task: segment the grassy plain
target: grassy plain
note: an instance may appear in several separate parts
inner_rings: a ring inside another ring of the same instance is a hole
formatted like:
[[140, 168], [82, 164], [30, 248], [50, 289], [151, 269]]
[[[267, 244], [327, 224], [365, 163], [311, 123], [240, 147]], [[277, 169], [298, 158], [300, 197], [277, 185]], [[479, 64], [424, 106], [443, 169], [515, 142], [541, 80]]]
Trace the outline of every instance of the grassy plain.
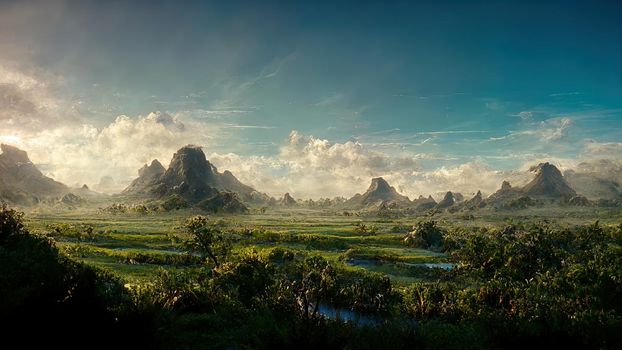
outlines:
[[[246, 215], [208, 215], [209, 218], [228, 232], [233, 243], [233, 256], [249, 249], [265, 254], [278, 247], [289, 250], [297, 257], [320, 255], [331, 261], [339, 268], [345, 270], [365, 269], [387, 275], [395, 284], [404, 286], [416, 281], [435, 279], [440, 272], [426, 267], [425, 263], [447, 263], [451, 258], [445, 254], [406, 246], [403, 241], [404, 234], [418, 221], [431, 219], [446, 227], [499, 227], [511, 222], [547, 221], [569, 226], [589, 223], [599, 219], [603, 224], [619, 222], [622, 212], [618, 209], [548, 207], [514, 211], [481, 210], [467, 214], [463, 212], [410, 215], [396, 213], [381, 215], [363, 213], [351, 215], [335, 209], [270, 209], [265, 213], [254, 212]], [[31, 232], [52, 236], [61, 250], [74, 259], [105, 269], [131, 283], [145, 282], [159, 269], [192, 269], [199, 267], [199, 257], [186, 253], [182, 243], [187, 239], [181, 227], [187, 218], [201, 213], [190, 209], [142, 215], [133, 213], [115, 214], [103, 213], [95, 209], [43, 210], [27, 212], [26, 223]]]

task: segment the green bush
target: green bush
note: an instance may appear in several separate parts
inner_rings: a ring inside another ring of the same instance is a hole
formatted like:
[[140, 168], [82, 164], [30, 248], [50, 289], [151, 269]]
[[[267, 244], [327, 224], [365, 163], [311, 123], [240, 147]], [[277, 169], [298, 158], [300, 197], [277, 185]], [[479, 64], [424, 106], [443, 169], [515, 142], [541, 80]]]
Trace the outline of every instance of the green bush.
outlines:
[[435, 221], [425, 221], [417, 223], [414, 227], [412, 231], [406, 234], [404, 241], [407, 245], [425, 249], [442, 249], [443, 243], [444, 231], [439, 227], [437, 225]]

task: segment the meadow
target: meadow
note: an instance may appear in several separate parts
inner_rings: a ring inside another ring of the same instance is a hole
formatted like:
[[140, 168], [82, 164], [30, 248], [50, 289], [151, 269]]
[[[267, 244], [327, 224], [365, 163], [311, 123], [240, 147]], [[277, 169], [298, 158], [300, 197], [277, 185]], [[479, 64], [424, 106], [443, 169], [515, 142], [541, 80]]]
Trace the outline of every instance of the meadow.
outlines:
[[[481, 210], [473, 214], [443, 212], [414, 215], [397, 212], [379, 215], [375, 212], [353, 212], [335, 209], [301, 208], [282, 208], [274, 207], [263, 213], [254, 209], [251, 214], [206, 214], [210, 220], [227, 232], [233, 246], [232, 255], [237, 256], [251, 250], [265, 255], [277, 247], [283, 248], [300, 257], [321, 256], [343, 269], [371, 271], [386, 275], [398, 286], [406, 286], [413, 282], [437, 278], [451, 263], [450, 254], [408, 246], [404, 242], [404, 238], [417, 222], [433, 220], [445, 228], [500, 228], [513, 223], [551, 223], [561, 227], [569, 227], [590, 223], [597, 219], [604, 224], [615, 224], [622, 215], [622, 210], [585, 208], [551, 207], [511, 211]], [[131, 213], [110, 214], [94, 208], [75, 210], [38, 210], [26, 214], [26, 226], [34, 233], [51, 236], [63, 252], [74, 259], [111, 272], [129, 283], [148, 282], [157, 269], [191, 269], [201, 264], [197, 256], [189, 253], [182, 243], [189, 238], [183, 228], [185, 221], [192, 216], [205, 214], [195, 208], [144, 214]]]
[[[442, 253], [406, 246], [403, 242], [404, 235], [411, 229], [414, 220], [405, 220], [370, 217], [347, 216], [331, 210], [295, 209], [283, 209], [263, 214], [207, 216], [228, 232], [233, 243], [232, 255], [240, 255], [249, 249], [265, 255], [277, 247], [284, 248], [299, 256], [321, 256], [344, 269], [364, 269], [386, 275], [402, 286], [428, 277], [426, 264], [448, 263], [448, 256]], [[86, 210], [48, 213], [30, 213], [26, 218], [26, 224], [33, 233], [46, 234], [53, 237], [61, 251], [75, 259], [112, 272], [130, 283], [146, 282], [158, 268], [189, 269], [201, 263], [194, 256], [188, 254], [181, 243], [188, 238], [182, 228], [186, 219], [201, 213], [190, 209], [163, 213], [140, 215], [131, 213], [115, 215]]]

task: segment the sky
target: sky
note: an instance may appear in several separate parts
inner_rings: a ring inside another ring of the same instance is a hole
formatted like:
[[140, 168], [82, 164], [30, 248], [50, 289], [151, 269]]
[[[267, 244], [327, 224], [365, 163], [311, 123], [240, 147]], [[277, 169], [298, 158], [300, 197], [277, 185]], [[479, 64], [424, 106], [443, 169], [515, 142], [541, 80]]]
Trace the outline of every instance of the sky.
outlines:
[[[371, 177], [382, 176], [411, 198], [451, 190], [492, 192], [505, 179], [524, 183], [529, 166], [548, 160], [565, 170], [600, 159], [619, 162], [622, 154], [622, 4], [618, 1], [104, 1], [24, 1], [0, 0], [0, 141], [28, 150], [32, 160], [47, 174], [72, 186], [84, 183], [107, 192], [119, 191], [136, 176], [138, 168], [156, 157], [166, 165], [175, 150], [186, 144], [202, 145], [209, 159], [221, 170], [228, 169], [258, 190], [277, 196], [287, 191], [298, 197], [348, 196], [365, 190]], [[113, 184], [99, 183], [104, 175], [113, 178]]]

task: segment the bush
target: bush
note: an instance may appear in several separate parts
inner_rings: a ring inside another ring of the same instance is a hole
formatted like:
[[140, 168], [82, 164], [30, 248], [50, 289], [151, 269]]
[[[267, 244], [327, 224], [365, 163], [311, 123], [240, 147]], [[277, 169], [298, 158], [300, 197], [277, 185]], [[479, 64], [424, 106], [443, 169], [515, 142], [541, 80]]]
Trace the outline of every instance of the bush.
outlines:
[[436, 221], [425, 221], [417, 223], [414, 227], [412, 231], [406, 234], [404, 241], [407, 245], [425, 249], [441, 249], [443, 245], [443, 241], [444, 231], [436, 225]]

